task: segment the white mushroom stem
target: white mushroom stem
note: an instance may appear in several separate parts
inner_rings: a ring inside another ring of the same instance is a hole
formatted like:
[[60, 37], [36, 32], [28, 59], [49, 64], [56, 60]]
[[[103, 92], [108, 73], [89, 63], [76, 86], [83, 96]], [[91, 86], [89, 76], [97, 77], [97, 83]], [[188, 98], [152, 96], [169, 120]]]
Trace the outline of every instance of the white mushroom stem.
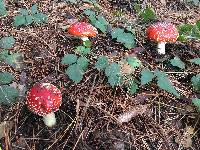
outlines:
[[55, 125], [56, 124], [56, 120], [54, 112], [52, 112], [48, 114], [44, 116], [43, 115], [43, 120], [46, 126], [47, 125], [49, 127], [51, 127]]
[[160, 54], [165, 54], [165, 46], [166, 42], [159, 42], [157, 46], [158, 52]]
[[87, 37], [82, 37], [80, 38], [84, 41], [88, 41], [90, 39]]

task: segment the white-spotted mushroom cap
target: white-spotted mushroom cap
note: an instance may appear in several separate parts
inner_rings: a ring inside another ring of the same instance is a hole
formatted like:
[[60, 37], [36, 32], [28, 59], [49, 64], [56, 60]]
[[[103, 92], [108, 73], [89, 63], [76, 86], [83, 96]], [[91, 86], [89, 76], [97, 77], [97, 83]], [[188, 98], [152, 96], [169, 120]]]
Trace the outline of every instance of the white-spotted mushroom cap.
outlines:
[[176, 27], [176, 26], [171, 23], [165, 22], [158, 22], [154, 24], [153, 24], [147, 28], [146, 32], [149, 39], [157, 42], [175, 42], [177, 39], [179, 35], [178, 31]]
[[84, 22], [76, 22], [72, 24], [68, 29], [68, 33], [70, 33], [72, 35], [80, 37], [95, 37], [98, 33], [97, 29], [95, 27], [88, 23]]
[[36, 83], [30, 90], [27, 95], [27, 106], [29, 109], [31, 111], [39, 115], [40, 116], [44, 116], [52, 112], [52, 111], [54, 112], [58, 110], [61, 104], [62, 99], [62, 95], [60, 90], [55, 86], [49, 83]]

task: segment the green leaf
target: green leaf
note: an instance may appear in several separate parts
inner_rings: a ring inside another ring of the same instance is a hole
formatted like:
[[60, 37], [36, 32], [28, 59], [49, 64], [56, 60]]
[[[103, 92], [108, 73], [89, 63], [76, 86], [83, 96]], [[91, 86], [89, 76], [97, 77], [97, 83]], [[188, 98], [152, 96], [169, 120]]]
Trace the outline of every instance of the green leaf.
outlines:
[[193, 87], [195, 91], [200, 91], [200, 74], [196, 74], [198, 75], [192, 77], [191, 79]]
[[199, 19], [196, 23], [197, 26], [200, 31], [200, 21]]
[[0, 54], [0, 61], [2, 61], [8, 64], [9, 65], [10, 65], [17, 70], [18, 70], [22, 69], [24, 64], [23, 63], [23, 58], [22, 54], [18, 53], [15, 53], [9, 54], [8, 51], [2, 51]]
[[185, 63], [182, 61], [181, 60], [179, 57], [174, 57], [174, 59], [171, 59], [170, 62], [173, 66], [178, 67], [181, 69], [185, 69]]
[[7, 84], [9, 84], [14, 78], [12, 74], [7, 72], [0, 72], [0, 85]]
[[78, 83], [82, 80], [83, 76], [83, 72], [82, 72], [77, 64], [72, 64], [74, 65], [70, 65], [67, 69], [65, 73], [69, 76], [69, 78], [75, 82], [76, 83]]
[[189, 61], [198, 65], [200, 65], [200, 58], [193, 58], [195, 59], [190, 59]]
[[85, 40], [87, 41], [83, 41], [83, 45], [87, 48], [91, 48], [92, 44], [93, 43], [89, 40]]
[[134, 68], [141, 66], [141, 61], [136, 57], [128, 56], [126, 59], [129, 65]]
[[7, 15], [7, 12], [5, 4], [3, 0], [0, 0], [0, 16], [3, 16]]
[[200, 99], [196, 98], [194, 98], [193, 97], [192, 102], [198, 109], [200, 112]]
[[120, 75], [120, 65], [118, 63], [114, 62], [113, 63], [106, 67], [105, 71], [105, 75], [108, 77], [113, 76]]
[[108, 58], [105, 56], [100, 56], [95, 64], [95, 68], [99, 70], [104, 70], [108, 65]]
[[173, 86], [169, 79], [166, 77], [160, 76], [162, 77], [157, 77], [157, 84], [161, 89], [165, 90], [170, 93], [176, 95], [174, 96], [180, 97], [180, 95]]
[[95, 27], [101, 30], [101, 32], [106, 33], [107, 29], [107, 26], [103, 24], [98, 20], [95, 22]]
[[0, 85], [0, 103], [2, 103], [8, 105], [12, 104], [12, 103], [16, 102], [16, 98], [20, 95], [19, 94], [18, 90], [17, 90], [14, 88], [10, 86], [6, 85], [2, 85], [1, 87]]
[[156, 76], [148, 69], [144, 69], [143, 71], [142, 69], [141, 76], [141, 85], [144, 85], [152, 81], [152, 79]]
[[178, 26], [179, 34], [182, 35], [182, 34], [185, 35], [190, 35], [191, 31], [193, 27], [193, 25], [189, 24], [183, 24]]
[[139, 16], [142, 20], [142, 21], [146, 23], [150, 21], [155, 20], [156, 16], [154, 10], [152, 8], [148, 7], [144, 9], [144, 11], [139, 14]]
[[34, 14], [38, 13], [38, 11], [37, 4], [34, 4], [31, 8], [31, 13]]
[[130, 49], [134, 47], [135, 45], [135, 38], [133, 34], [131, 33], [124, 33], [119, 35], [118, 34], [117, 41], [118, 42], [119, 42], [123, 43], [126, 48]]
[[124, 33], [124, 29], [119, 28], [115, 28], [112, 32], [111, 34], [112, 38], [116, 38], [120, 35]]
[[75, 52], [81, 55], [85, 55], [89, 54], [91, 49], [84, 46], [78, 46], [75, 50]]
[[8, 36], [10, 37], [5, 37], [1, 38], [0, 43], [0, 48], [5, 49], [9, 49], [14, 45], [15, 41], [14, 37], [12, 36]]
[[84, 72], [86, 71], [89, 64], [89, 60], [85, 57], [79, 57], [77, 61], [77, 64], [80, 69]]
[[64, 1], [69, 2], [75, 4], [77, 3], [77, 0], [66, 0]]
[[117, 75], [112, 75], [114, 76], [109, 76], [108, 78], [108, 82], [111, 86], [112, 87], [116, 86], [120, 84], [121, 76]]
[[26, 21], [25, 25], [29, 25], [29, 24], [33, 23], [33, 21], [34, 19], [32, 15], [29, 15], [25, 16], [25, 18]]
[[138, 89], [138, 84], [134, 81], [136, 80], [130, 80], [128, 83], [127, 87], [128, 89], [129, 94], [133, 95], [134, 94], [136, 93], [139, 88]]
[[25, 24], [26, 22], [25, 16], [18, 15], [20, 16], [15, 16], [14, 19], [14, 26], [17, 27]]
[[28, 10], [23, 8], [20, 8], [20, 14], [23, 16], [25, 16], [29, 14]]
[[62, 58], [61, 63], [61, 64], [65, 65], [69, 65], [75, 63], [76, 62], [78, 57], [74, 54], [67, 54]]
[[39, 24], [42, 23], [46, 23], [48, 18], [48, 16], [46, 14], [42, 13], [38, 13], [33, 15], [34, 19], [35, 22]]

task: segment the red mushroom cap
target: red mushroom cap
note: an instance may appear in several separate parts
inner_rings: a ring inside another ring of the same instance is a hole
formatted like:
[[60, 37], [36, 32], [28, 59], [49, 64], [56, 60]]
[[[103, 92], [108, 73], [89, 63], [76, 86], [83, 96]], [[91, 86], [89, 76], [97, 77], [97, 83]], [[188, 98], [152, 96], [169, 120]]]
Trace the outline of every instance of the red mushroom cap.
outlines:
[[177, 39], [179, 35], [178, 31], [176, 27], [176, 26], [171, 23], [165, 22], [158, 22], [148, 27], [146, 31], [147, 33], [148, 38], [151, 40], [158, 42], [175, 42]]
[[40, 116], [44, 116], [54, 111], [54, 112], [58, 110], [61, 104], [62, 99], [62, 95], [60, 90], [55, 86], [49, 83], [37, 83], [31, 88], [27, 95], [27, 105], [29, 109], [30, 110], [35, 113], [39, 115]]
[[68, 33], [69, 33], [75, 36], [84, 37], [95, 37], [98, 33], [97, 29], [95, 27], [88, 23], [84, 22], [76, 22], [72, 24], [68, 29]]

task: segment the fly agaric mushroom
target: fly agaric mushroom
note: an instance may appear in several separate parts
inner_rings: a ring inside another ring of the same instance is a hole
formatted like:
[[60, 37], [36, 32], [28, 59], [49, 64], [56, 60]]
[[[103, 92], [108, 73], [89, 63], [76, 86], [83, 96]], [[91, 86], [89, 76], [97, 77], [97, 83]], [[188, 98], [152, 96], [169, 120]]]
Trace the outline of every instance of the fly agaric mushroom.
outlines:
[[176, 27], [176, 26], [171, 23], [165, 22], [158, 22], [154, 24], [153, 24], [146, 29], [148, 30], [146, 30], [148, 38], [153, 41], [158, 42], [158, 53], [161, 54], [165, 54], [165, 44], [168, 42], [175, 42], [177, 39], [179, 35], [178, 31]]
[[62, 95], [60, 90], [55, 86], [49, 83], [36, 83], [30, 90], [27, 95], [27, 105], [29, 109], [30, 110], [35, 113], [39, 115], [39, 116], [43, 116], [43, 120], [46, 126], [51, 127], [55, 125], [56, 124], [56, 120], [54, 112], [58, 110], [61, 104], [62, 99]]
[[98, 33], [97, 29], [95, 27], [88, 23], [84, 22], [76, 22], [72, 24], [68, 29], [68, 33], [70, 33], [72, 35], [79, 37], [84, 41], [90, 40], [87, 38], [89, 37], [95, 37]]

